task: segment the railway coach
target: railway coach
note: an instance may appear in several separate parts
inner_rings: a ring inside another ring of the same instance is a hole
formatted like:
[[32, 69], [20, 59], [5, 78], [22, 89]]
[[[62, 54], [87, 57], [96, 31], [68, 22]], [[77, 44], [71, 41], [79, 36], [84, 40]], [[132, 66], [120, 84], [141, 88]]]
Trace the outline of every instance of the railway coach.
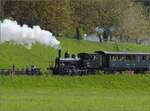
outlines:
[[134, 52], [115, 52], [101, 51], [97, 51], [94, 53], [98, 53], [98, 55], [101, 61], [99, 62], [101, 66], [100, 69], [106, 71], [112, 72], [117, 71], [126, 71], [126, 70], [130, 71], [141, 72], [150, 71], [150, 53], [146, 53]]

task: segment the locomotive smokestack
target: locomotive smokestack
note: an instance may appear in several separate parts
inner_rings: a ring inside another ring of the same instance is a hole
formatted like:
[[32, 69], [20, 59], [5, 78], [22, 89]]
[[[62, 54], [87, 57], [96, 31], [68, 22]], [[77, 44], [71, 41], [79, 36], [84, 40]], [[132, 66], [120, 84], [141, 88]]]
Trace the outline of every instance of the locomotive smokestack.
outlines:
[[61, 49], [59, 49], [58, 52], [58, 57], [61, 58]]

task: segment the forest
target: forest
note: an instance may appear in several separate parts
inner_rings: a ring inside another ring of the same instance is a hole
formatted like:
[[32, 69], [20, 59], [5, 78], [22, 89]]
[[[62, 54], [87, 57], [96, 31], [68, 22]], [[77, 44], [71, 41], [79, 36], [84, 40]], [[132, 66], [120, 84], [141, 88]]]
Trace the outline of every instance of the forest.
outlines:
[[117, 39], [121, 41], [128, 41], [133, 39], [137, 41], [142, 39], [146, 39], [149, 38], [150, 32], [150, 5], [149, 0], [1, 0], [1, 6], [0, 4], [1, 12], [1, 20], [6, 19], [16, 20], [20, 25], [26, 24], [30, 26], [31, 27], [34, 25], [38, 25], [42, 28], [46, 30], [50, 31], [57, 37], [64, 37], [73, 38], [76, 36], [76, 32], [79, 31], [81, 36], [86, 33], [87, 34], [95, 33], [95, 28], [98, 27], [105, 29], [113, 30], [112, 35]]

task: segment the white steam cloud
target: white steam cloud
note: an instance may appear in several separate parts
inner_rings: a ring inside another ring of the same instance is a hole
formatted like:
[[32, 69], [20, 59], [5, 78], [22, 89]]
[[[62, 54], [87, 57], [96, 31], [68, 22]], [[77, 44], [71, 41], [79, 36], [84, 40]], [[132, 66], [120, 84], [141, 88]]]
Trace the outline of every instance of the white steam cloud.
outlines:
[[3, 43], [9, 41], [13, 41], [14, 43], [24, 45], [30, 47], [35, 43], [39, 43], [43, 45], [50, 46], [55, 47], [53, 48], [58, 48], [60, 43], [52, 34], [51, 32], [44, 30], [41, 29], [40, 26], [33, 26], [33, 28], [28, 27], [28, 25], [25, 25], [21, 26], [15, 21], [10, 20], [6, 19], [2, 22], [0, 20], [0, 31], [1, 29], [0, 38], [0, 43]]

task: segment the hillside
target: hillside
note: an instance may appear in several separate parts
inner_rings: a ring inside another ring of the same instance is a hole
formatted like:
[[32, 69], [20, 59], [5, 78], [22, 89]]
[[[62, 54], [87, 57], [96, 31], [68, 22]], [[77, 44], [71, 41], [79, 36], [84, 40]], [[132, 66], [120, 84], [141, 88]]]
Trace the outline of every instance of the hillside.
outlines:
[[[57, 55], [57, 49], [56, 49], [49, 47], [43, 46], [39, 44], [35, 44], [31, 49], [28, 49], [23, 46], [19, 45], [15, 45], [11, 43], [3, 43], [5, 44], [0, 44], [0, 68], [5, 68], [9, 67], [13, 64], [14, 64], [18, 67], [24, 67], [27, 65], [35, 64], [40, 67], [43, 68], [49, 67], [48, 66], [50, 61], [54, 61], [54, 59]], [[72, 39], [62, 38], [60, 39], [61, 43], [61, 47], [63, 51], [63, 54], [67, 49], [70, 53], [87, 52], [92, 52], [97, 50], [116, 51], [133, 51], [146, 52], [150, 52], [150, 46], [142, 45], [131, 44], [123, 43], [124, 44], [107, 43], [99, 44], [101, 43], [90, 42], [81, 40], [81, 41], [74, 40]]]
[[[30, 76], [4, 76], [0, 75], [0, 111], [149, 111], [150, 109], [149, 105], [150, 101], [150, 97], [149, 93], [150, 89], [150, 74], [140, 74], [136, 75], [122, 74], [117, 75], [117, 73], [114, 75], [102, 75], [80, 76], [56, 76], [52, 75]], [[10, 67], [13, 63], [17, 65], [17, 67], [25, 67], [26, 65], [35, 64], [42, 68], [46, 69], [48, 65], [50, 60], [54, 60], [57, 54], [57, 49], [55, 49], [37, 44], [33, 46], [30, 50], [22, 46], [18, 45], [14, 45], [10, 43], [0, 44], [0, 67], [5, 68]], [[86, 52], [92, 52], [96, 50], [119, 51], [133, 51], [150, 52], [150, 48], [149, 46], [130, 44], [119, 44], [109, 43], [101, 44], [92, 42], [71, 40], [72, 39], [60, 39], [63, 52], [67, 50], [71, 53]]]

